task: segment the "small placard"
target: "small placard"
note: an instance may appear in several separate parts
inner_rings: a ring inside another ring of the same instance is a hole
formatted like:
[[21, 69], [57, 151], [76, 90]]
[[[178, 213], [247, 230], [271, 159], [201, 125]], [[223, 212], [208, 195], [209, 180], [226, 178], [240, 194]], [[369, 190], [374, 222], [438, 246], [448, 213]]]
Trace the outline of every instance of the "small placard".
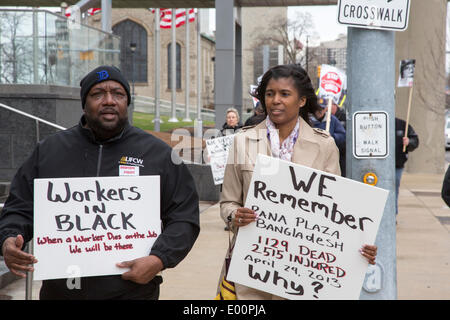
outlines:
[[356, 158], [386, 158], [389, 154], [388, 115], [385, 111], [362, 111], [353, 113], [353, 156]]

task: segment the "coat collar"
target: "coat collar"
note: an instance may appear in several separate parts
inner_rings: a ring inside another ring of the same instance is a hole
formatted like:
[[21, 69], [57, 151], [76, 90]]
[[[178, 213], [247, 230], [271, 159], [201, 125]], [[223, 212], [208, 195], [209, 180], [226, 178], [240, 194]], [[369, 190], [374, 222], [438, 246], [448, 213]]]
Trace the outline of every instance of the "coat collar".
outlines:
[[[299, 117], [300, 123], [299, 136], [294, 146], [294, 152], [291, 161], [295, 163], [310, 167], [312, 167], [319, 154], [320, 146], [316, 135], [310, 125], [301, 117]], [[267, 136], [267, 127], [265, 119], [251, 130], [248, 131], [248, 139], [260, 143], [266, 144], [266, 154], [272, 156], [272, 154]], [[264, 150], [264, 148], [260, 148], [257, 150]]]

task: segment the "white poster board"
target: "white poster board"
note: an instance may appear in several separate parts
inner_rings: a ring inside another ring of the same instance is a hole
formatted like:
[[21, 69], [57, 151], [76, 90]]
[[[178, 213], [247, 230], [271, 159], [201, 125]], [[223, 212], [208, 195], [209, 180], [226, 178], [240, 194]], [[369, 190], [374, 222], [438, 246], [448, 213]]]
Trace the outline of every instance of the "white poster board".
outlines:
[[319, 80], [320, 79], [319, 87], [318, 96], [325, 99], [332, 99], [336, 105], [338, 104], [343, 91], [347, 89], [347, 78], [345, 72], [342, 70], [333, 66], [325, 64], [321, 65]]
[[412, 87], [413, 85], [414, 78], [415, 64], [415, 59], [405, 59], [407, 60], [402, 60], [400, 61], [399, 70], [398, 87]]
[[223, 183], [224, 174], [228, 156], [228, 153], [231, 146], [235, 135], [229, 135], [220, 137], [206, 140], [206, 144], [207, 150], [209, 157], [210, 165], [215, 185], [219, 185]]
[[245, 206], [254, 210], [259, 215], [257, 221], [239, 229], [228, 275], [228, 280], [290, 299], [358, 299], [368, 265], [367, 261], [359, 252], [362, 245], [374, 243], [389, 191], [382, 189], [271, 157], [258, 155]]
[[35, 179], [34, 184], [34, 255], [38, 261], [34, 266], [33, 280], [53, 279], [105, 275], [122, 274], [126, 269], [116, 267], [116, 263], [135, 259], [148, 255], [154, 242], [161, 232], [160, 209], [160, 176], [140, 176], [138, 177], [103, 177]]

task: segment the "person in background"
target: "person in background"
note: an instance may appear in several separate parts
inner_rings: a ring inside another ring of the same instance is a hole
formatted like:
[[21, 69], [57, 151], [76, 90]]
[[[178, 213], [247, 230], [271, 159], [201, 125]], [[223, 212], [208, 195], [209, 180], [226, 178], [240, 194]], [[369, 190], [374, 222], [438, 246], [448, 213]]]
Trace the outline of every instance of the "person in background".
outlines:
[[260, 102], [258, 101], [254, 109], [254, 114], [245, 121], [244, 126], [244, 127], [256, 125], [265, 120], [266, 116]]
[[[341, 170], [341, 175], [345, 177], [345, 167], [346, 139], [346, 131], [340, 120], [332, 114], [334, 110], [335, 114], [339, 107], [332, 101], [332, 113], [330, 116], [330, 123], [329, 132], [334, 139], [337, 146], [339, 150], [339, 162]], [[314, 113], [311, 117], [313, 128], [319, 128], [325, 131], [326, 127], [327, 101], [319, 97], [318, 102], [321, 108]]]
[[[395, 156], [396, 174], [396, 214], [398, 214], [398, 200], [399, 190], [401, 179], [405, 164], [408, 159], [408, 153], [416, 149], [419, 145], [419, 138], [417, 134], [411, 125], [408, 125], [408, 132], [406, 138], [405, 136], [406, 122], [402, 119], [395, 117], [395, 130], [396, 134], [395, 141], [395, 148], [396, 152]], [[406, 147], [405, 151], [403, 151], [405, 145]]]
[[221, 130], [221, 134], [224, 135], [233, 134], [237, 132], [242, 128], [242, 124], [240, 122], [240, 117], [238, 112], [236, 108], [231, 107], [226, 110], [226, 121], [223, 126]]
[[450, 166], [448, 166], [445, 174], [441, 191], [441, 196], [444, 202], [450, 207]]
[[[257, 154], [259, 153], [338, 175], [340, 174], [339, 161], [339, 153], [334, 140], [327, 132], [311, 127], [309, 114], [320, 110], [310, 78], [306, 72], [301, 66], [294, 64], [271, 67], [263, 76], [254, 95], [261, 103], [267, 118], [254, 127], [244, 129], [234, 137], [234, 142], [229, 152], [228, 162], [225, 169], [223, 185], [220, 200], [220, 211], [222, 219], [231, 225], [234, 235], [230, 248], [233, 248], [239, 228], [255, 222], [257, 217], [253, 210], [244, 207], [256, 160]], [[237, 299], [282, 299], [271, 294], [236, 283], [235, 288]], [[364, 245], [361, 253], [371, 264], [375, 264], [377, 247], [373, 245]], [[220, 277], [220, 282], [226, 270], [225, 262]]]

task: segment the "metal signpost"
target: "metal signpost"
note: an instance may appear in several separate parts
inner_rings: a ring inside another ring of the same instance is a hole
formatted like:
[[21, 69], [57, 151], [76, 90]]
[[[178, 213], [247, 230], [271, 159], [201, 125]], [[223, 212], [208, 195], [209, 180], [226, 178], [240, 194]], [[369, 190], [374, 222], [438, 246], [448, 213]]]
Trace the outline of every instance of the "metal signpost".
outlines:
[[397, 299], [396, 262], [395, 161], [395, 37], [394, 31], [402, 31], [407, 28], [410, 0], [339, 0], [337, 22], [348, 26], [347, 64], [348, 86], [346, 157], [347, 177], [362, 182], [382, 188], [390, 191], [378, 232], [375, 244], [379, 247], [375, 265], [368, 268], [359, 299]]

